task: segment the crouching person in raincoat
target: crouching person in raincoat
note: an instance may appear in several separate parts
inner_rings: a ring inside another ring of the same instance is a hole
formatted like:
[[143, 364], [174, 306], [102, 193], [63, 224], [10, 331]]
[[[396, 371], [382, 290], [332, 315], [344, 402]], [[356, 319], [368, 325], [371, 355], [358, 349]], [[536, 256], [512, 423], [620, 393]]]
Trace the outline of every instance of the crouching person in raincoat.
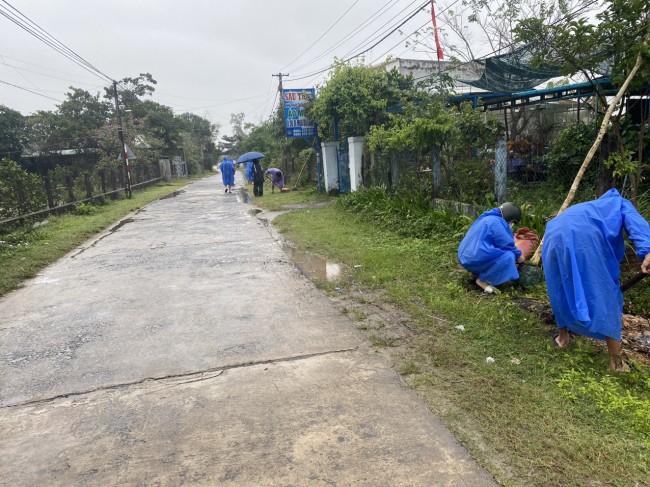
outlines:
[[621, 197], [616, 189], [612, 189], [596, 200], [574, 205], [556, 217], [547, 224], [542, 252], [542, 259], [550, 302], [560, 331], [552, 338], [558, 347], [566, 347], [569, 341], [569, 330], [579, 334], [606, 341], [610, 358], [610, 367], [616, 371], [626, 371], [630, 369], [623, 359], [621, 346], [623, 297], [619, 282], [620, 270], [619, 265], [625, 253], [623, 228], [634, 245], [637, 255], [642, 261], [641, 271], [650, 274], [650, 226], [636, 210], [631, 202]]
[[511, 226], [517, 221], [521, 219], [521, 210], [511, 202], [507, 202], [496, 208], [485, 212], [474, 222], [461, 242], [458, 251], [458, 260], [463, 267], [476, 276], [476, 284], [486, 292], [490, 293], [494, 292], [494, 286], [519, 278], [517, 263], [523, 262], [524, 258], [521, 251], [516, 247]]

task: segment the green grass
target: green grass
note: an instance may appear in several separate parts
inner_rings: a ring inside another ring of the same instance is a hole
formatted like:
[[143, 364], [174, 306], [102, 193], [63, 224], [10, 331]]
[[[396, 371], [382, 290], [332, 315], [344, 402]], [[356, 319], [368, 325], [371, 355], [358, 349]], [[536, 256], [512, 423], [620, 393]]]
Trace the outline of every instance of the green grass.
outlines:
[[59, 216], [50, 216], [43, 218], [48, 224], [32, 229], [32, 222], [11, 230], [5, 229], [0, 235], [0, 296], [18, 288], [24, 280], [33, 277], [46, 266], [54, 262], [91, 237], [130, 213], [187, 185], [189, 180], [179, 180], [149, 188], [134, 191], [130, 200], [120, 195], [119, 199], [106, 201], [105, 205], [81, 205], [75, 212]]
[[[481, 462], [505, 485], [565, 486], [570, 485], [648, 485], [650, 477], [650, 437], [643, 425], [649, 414], [646, 408], [650, 399], [650, 375], [647, 367], [636, 363], [631, 375], [610, 374], [606, 353], [588, 340], [575, 340], [569, 350], [556, 349], [551, 343], [552, 329], [542, 323], [537, 315], [524, 310], [518, 303], [525, 298], [542, 302], [546, 299], [543, 285], [529, 291], [506, 287], [500, 295], [487, 297], [478, 293], [456, 263], [457, 240], [441, 234], [424, 239], [404, 237], [368, 219], [356, 218], [339, 205], [295, 211], [276, 218], [273, 224], [300, 248], [310, 250], [346, 265], [352, 270], [352, 281], [346, 285], [381, 290], [383, 297], [412, 317], [412, 325], [418, 332], [404, 355], [396, 359], [397, 367]], [[370, 342], [378, 348], [390, 345], [369, 331]], [[485, 363], [488, 355], [497, 359], [493, 365]], [[465, 326], [464, 333], [453, 328], [458, 323]], [[510, 362], [514, 357], [521, 361], [519, 365]]]
[[[323, 202], [327, 201], [331, 199], [327, 194], [319, 194], [316, 188], [309, 187], [284, 193], [282, 193], [276, 188], [275, 193], [271, 193], [271, 186], [269, 181], [265, 181], [263, 197], [253, 197], [253, 204], [264, 208], [271, 211], [280, 211], [286, 206]], [[253, 196], [253, 185], [245, 185], [250, 195]]]

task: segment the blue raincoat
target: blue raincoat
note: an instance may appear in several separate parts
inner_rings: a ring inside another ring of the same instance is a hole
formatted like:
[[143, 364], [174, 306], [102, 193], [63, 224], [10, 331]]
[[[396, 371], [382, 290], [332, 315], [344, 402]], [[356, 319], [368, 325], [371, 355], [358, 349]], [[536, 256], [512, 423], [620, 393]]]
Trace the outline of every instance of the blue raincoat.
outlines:
[[522, 252], [515, 246], [513, 233], [505, 219], [501, 215], [500, 208], [495, 208], [480, 215], [470, 228], [460, 244], [458, 251], [458, 260], [465, 269], [477, 275], [483, 281], [496, 286], [511, 280], [519, 279], [516, 263]]
[[254, 179], [254, 165], [253, 161], [249, 161], [248, 160], [247, 165], [245, 172], [245, 177], [248, 182], [248, 183], [252, 183]]
[[222, 181], [224, 186], [233, 186], [235, 183], [234, 179], [235, 177], [235, 170], [233, 160], [231, 159], [224, 158], [220, 165], [220, 169], [222, 176]]
[[620, 264], [625, 252], [623, 227], [634, 244], [637, 255], [642, 259], [650, 250], [650, 226], [629, 201], [621, 197], [616, 189], [612, 189], [596, 200], [574, 205], [547, 223], [542, 252], [542, 259], [550, 302], [559, 328], [567, 328], [576, 333], [602, 340], [608, 337], [621, 341], [623, 297], [619, 284]]

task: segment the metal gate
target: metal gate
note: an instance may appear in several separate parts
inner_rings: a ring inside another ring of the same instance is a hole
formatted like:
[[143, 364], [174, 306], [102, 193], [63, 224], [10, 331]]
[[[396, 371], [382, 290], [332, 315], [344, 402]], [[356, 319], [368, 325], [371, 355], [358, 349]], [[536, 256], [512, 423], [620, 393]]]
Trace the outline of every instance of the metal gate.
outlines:
[[347, 146], [341, 146], [340, 141], [337, 150], [338, 180], [339, 193], [349, 193], [351, 189], [350, 175], [349, 166], [349, 151]]

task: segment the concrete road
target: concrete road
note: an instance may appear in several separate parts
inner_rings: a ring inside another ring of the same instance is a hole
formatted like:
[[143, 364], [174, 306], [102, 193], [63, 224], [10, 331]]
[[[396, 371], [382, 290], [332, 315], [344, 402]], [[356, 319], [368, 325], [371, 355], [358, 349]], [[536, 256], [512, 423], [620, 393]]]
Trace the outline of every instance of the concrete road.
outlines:
[[339, 312], [295, 267], [269, 231], [234, 194], [226, 194], [216, 176], [190, 184], [180, 195], [155, 202], [58, 261], [21, 289], [0, 299], [0, 486], [218, 486], [487, 486], [496, 484], [468, 455], [417, 395], [405, 388], [389, 365], [370, 349], [351, 321]]

